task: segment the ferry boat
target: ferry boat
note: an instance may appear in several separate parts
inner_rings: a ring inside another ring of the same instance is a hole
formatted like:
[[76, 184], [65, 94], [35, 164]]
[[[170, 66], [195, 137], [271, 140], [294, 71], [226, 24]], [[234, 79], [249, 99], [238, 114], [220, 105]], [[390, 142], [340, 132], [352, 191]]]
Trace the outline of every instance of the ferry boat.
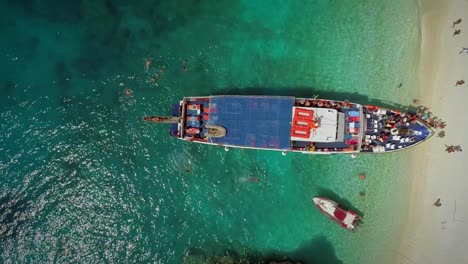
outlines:
[[278, 96], [254, 96], [220, 95], [220, 96], [186, 97], [172, 107], [172, 116], [168, 117], [149, 116], [144, 119], [150, 122], [172, 123], [170, 133], [173, 137], [190, 142], [213, 145], [223, 147], [227, 150], [231, 148], [244, 148], [282, 151], [285, 156], [288, 152], [298, 152], [306, 154], [326, 154], [349, 153], [353, 155], [357, 153], [386, 153], [402, 150], [417, 145], [431, 137], [434, 133], [430, 126], [415, 113], [405, 113], [376, 106], [356, 104], [351, 102], [311, 98], [301, 98]]
[[313, 202], [319, 211], [330, 219], [337, 223], [342, 227], [348, 230], [353, 231], [361, 220], [361, 217], [354, 212], [350, 210], [345, 210], [339, 206], [336, 202], [324, 197], [314, 197]]

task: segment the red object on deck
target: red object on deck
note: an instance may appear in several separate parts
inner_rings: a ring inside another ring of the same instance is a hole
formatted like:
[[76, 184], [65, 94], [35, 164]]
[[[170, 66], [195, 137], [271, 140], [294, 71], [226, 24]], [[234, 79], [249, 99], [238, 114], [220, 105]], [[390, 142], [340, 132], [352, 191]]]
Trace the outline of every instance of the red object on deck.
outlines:
[[295, 108], [294, 115], [294, 119], [298, 118], [308, 118], [313, 119], [314, 112], [313, 110], [309, 110], [301, 108]]
[[188, 122], [193, 121], [194, 122], [199, 121], [199, 117], [197, 116], [187, 116], [186, 119]]
[[310, 129], [307, 127], [297, 126], [293, 126], [292, 129], [291, 134], [293, 137], [308, 138], [309, 138], [310, 134]]
[[314, 112], [315, 111], [306, 109], [300, 108], [295, 108], [294, 110], [294, 114], [292, 123], [291, 136], [294, 137], [305, 138], [309, 138], [311, 133], [311, 130], [317, 128], [317, 126], [314, 120]]
[[200, 110], [201, 106], [198, 104], [189, 104], [188, 106], [187, 104], [187, 109], [190, 110]]
[[347, 214], [345, 214], [347, 213], [339, 209], [336, 209], [334, 212], [334, 216], [338, 219], [342, 221], [344, 220]]
[[313, 122], [312, 120], [308, 120], [304, 118], [295, 118], [293, 121], [293, 126], [302, 127], [304, 127], [309, 128]]

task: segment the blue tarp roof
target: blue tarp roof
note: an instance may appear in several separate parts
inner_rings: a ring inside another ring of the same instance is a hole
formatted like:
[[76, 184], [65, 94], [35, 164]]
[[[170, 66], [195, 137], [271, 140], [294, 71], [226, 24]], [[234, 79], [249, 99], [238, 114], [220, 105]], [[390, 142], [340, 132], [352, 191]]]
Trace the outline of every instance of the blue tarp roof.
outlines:
[[290, 149], [290, 135], [292, 115], [292, 109], [294, 102], [294, 97], [288, 97], [246, 96], [210, 96], [210, 108], [209, 123], [219, 125], [226, 128], [227, 132], [226, 136], [219, 138], [211, 138], [210, 141], [217, 144], [276, 149]]

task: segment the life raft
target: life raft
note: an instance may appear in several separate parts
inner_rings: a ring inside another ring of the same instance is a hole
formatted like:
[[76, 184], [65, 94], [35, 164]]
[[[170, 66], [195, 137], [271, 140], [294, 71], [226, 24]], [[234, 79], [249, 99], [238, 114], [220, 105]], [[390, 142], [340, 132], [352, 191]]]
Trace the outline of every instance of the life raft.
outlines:
[[216, 138], [220, 138], [225, 136], [226, 134], [226, 130], [224, 127], [217, 125], [210, 124], [206, 124], [205, 126], [208, 130], [206, 136]]

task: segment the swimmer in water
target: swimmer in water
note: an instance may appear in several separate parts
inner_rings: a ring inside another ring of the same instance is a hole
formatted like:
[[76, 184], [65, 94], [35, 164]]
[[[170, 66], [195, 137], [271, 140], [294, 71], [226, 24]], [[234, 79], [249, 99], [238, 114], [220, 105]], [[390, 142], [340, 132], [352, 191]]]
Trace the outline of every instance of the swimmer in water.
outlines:
[[132, 96], [133, 92], [131, 89], [127, 88], [125, 91], [125, 94], [127, 97]]
[[257, 183], [259, 182], [259, 178], [257, 177], [240, 177], [238, 181], [241, 183], [251, 182], [255, 182]]
[[184, 60], [182, 67], [182, 69], [185, 73], [188, 69], [187, 67], [188, 61], [189, 60]]
[[145, 65], [144, 70], [145, 68], [145, 72], [149, 72], [148, 71], [151, 65], [152, 61], [152, 59], [146, 59]]
[[152, 81], [155, 82], [156, 82], [159, 76], [157, 74], [153, 74], [152, 77]]

